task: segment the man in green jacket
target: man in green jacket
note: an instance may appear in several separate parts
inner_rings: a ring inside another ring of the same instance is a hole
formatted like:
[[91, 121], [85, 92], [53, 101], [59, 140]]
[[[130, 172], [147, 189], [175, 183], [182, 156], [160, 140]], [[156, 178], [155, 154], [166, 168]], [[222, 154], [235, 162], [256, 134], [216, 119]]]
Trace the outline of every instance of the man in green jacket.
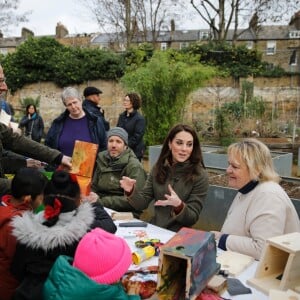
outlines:
[[122, 128], [116, 127], [108, 131], [107, 150], [100, 152], [97, 157], [95, 170], [92, 183], [92, 191], [96, 193], [99, 197], [99, 201], [103, 206], [121, 212], [133, 212], [135, 217], [139, 217], [141, 211], [136, 210], [128, 203], [127, 199], [124, 195], [124, 191], [120, 186], [120, 181], [124, 175], [125, 176], [136, 179], [136, 185], [138, 189], [142, 189], [146, 179], [146, 173], [141, 163], [137, 158], [132, 150], [128, 146], [128, 133]]

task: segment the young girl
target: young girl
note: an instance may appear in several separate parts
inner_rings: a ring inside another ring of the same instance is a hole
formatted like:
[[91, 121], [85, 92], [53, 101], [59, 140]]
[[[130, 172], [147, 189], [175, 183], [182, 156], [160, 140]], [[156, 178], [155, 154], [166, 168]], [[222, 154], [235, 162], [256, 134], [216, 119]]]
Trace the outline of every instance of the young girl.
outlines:
[[40, 172], [36, 169], [30, 168], [21, 168], [15, 175], [11, 184], [11, 194], [3, 196], [0, 203], [0, 262], [0, 280], [1, 300], [9, 300], [17, 286], [19, 282], [11, 275], [10, 268], [11, 262], [15, 252], [16, 244], [16, 240], [11, 231], [11, 221], [14, 216], [19, 216], [26, 211], [33, 210], [37, 208], [42, 203], [44, 188], [47, 182], [47, 178]]
[[42, 299], [42, 291], [43, 285], [53, 264], [59, 255], [67, 255], [73, 257], [78, 243], [85, 233], [96, 227], [100, 227], [112, 233], [116, 232], [116, 227], [111, 218], [99, 203], [95, 203], [83, 202], [81, 205], [80, 189], [75, 177], [64, 171], [55, 171], [51, 180], [46, 187], [44, 199], [45, 210], [35, 215], [29, 212], [23, 214], [23, 216], [14, 218], [12, 223], [13, 229], [13, 233], [16, 237], [18, 242], [15, 256], [12, 265], [12, 272], [21, 283], [14, 295], [14, 299]]
[[133, 285], [127, 295], [120, 281], [120, 279], [128, 269], [132, 261], [131, 250], [124, 239], [98, 228], [96, 228], [84, 236], [79, 243], [75, 253], [74, 260], [70, 257], [64, 256], [59, 256], [54, 265], [44, 286], [44, 300], [53, 299], [60, 300], [70, 300], [74, 299], [81, 300], [87, 299], [118, 300], [139, 300], [138, 289]]

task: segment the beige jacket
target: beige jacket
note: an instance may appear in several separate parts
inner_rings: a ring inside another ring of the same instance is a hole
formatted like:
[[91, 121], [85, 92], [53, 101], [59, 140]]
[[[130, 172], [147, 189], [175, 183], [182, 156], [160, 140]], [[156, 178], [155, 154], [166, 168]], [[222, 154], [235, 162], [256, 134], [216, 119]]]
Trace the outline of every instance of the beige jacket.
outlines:
[[234, 199], [221, 230], [221, 232], [229, 235], [226, 241], [226, 249], [251, 256], [259, 260], [267, 238], [294, 232], [300, 232], [300, 224], [298, 215], [292, 202], [286, 193], [279, 184], [269, 181], [257, 185], [253, 190], [246, 194], [238, 193]]

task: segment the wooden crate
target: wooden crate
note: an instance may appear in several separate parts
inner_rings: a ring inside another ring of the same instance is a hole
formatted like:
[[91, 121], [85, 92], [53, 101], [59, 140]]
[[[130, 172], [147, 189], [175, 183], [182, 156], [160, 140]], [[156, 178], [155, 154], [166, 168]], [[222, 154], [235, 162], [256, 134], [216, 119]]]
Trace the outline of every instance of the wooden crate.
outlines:
[[216, 263], [216, 246], [213, 233], [211, 233], [189, 228], [183, 228], [161, 248], [159, 260], [159, 266], [157, 290], [158, 292], [158, 299], [162, 300], [183, 299], [193, 300], [199, 295], [210, 279], [219, 269], [219, 264]]
[[298, 232], [288, 234], [271, 238], [266, 241], [266, 244], [263, 250], [262, 256], [257, 268], [254, 278], [248, 280], [247, 283], [266, 294], [268, 294], [271, 289], [285, 290], [289, 289], [293, 290], [300, 286], [300, 233]]

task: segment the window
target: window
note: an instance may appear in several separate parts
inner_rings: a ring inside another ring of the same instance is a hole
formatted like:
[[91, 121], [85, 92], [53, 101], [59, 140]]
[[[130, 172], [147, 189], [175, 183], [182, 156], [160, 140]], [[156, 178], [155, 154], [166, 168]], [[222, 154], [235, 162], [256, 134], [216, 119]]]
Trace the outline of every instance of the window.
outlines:
[[266, 54], [269, 55], [274, 55], [276, 52], [276, 41], [268, 41], [267, 44]]
[[208, 40], [209, 38], [209, 32], [205, 31], [207, 32], [200, 32], [200, 39], [203, 40]]
[[166, 42], [162, 42], [161, 45], [161, 50], [163, 51], [167, 50], [167, 43]]
[[249, 50], [253, 49], [253, 41], [247, 41], [246, 46], [248, 50], [249, 48]]
[[289, 38], [300, 38], [300, 31], [298, 30], [292, 30], [294, 31], [290, 31], [289, 34]]
[[8, 49], [6, 48], [0, 48], [0, 53], [4, 55], [6, 55], [8, 53]]
[[189, 43], [187, 42], [181, 42], [180, 45], [180, 49], [183, 49], [188, 47], [189, 45]]
[[290, 58], [289, 65], [293, 66], [297, 65], [297, 54], [296, 50], [293, 50], [291, 55]]

